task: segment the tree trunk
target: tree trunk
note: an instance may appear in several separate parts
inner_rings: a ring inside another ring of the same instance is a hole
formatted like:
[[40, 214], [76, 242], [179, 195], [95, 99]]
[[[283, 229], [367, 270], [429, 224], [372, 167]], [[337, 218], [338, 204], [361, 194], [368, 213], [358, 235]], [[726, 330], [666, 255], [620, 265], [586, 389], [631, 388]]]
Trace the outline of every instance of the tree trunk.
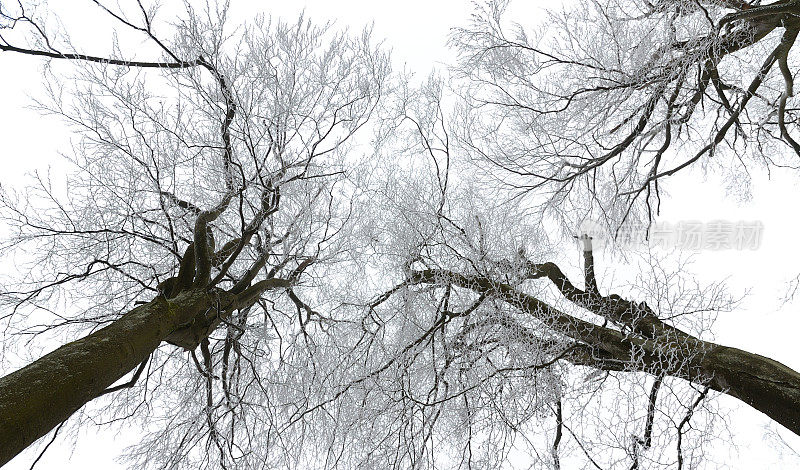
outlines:
[[216, 299], [204, 290], [191, 290], [169, 300], [160, 296], [148, 303], [135, 308], [107, 326], [85, 337], [67, 344], [46, 355], [23, 368], [0, 378], [0, 467], [20, 452], [68, 418], [75, 412], [145, 360], [171, 332], [188, 323], [199, 314], [204, 314]]
[[800, 373], [779, 362], [757, 354], [730, 347], [716, 346], [707, 353], [702, 361], [702, 367], [712, 377], [711, 388], [739, 399], [758, 410], [796, 434], [800, 436]]
[[[409, 282], [413, 284], [426, 283], [448, 283], [478, 292], [491, 294], [539, 319], [548, 327], [577, 341], [587, 348], [575, 348], [562, 358], [576, 365], [616, 371], [635, 371], [674, 376], [699, 384], [707, 384], [711, 389], [737, 398], [800, 436], [800, 373], [779, 362], [760, 355], [702, 340], [672, 327], [663, 326], [656, 332], [660, 335], [650, 338], [624, 333], [571, 316], [526, 293], [516, 290], [513, 286], [478, 276], [467, 276], [444, 270], [414, 271]], [[571, 283], [569, 289], [575, 290]]]

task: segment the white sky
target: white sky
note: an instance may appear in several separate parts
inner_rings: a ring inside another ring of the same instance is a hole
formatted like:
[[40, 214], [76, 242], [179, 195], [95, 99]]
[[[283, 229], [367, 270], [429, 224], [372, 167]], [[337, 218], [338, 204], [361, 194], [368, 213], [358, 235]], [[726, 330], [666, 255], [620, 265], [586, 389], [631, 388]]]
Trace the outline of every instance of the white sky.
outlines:
[[[800, 273], [797, 236], [800, 230], [796, 214], [797, 178], [778, 170], [768, 182], [765, 175], [755, 172], [753, 201], [742, 205], [725, 196], [722, 184], [716, 179], [704, 183], [698, 174], [679, 175], [665, 184], [673, 198], [663, 203], [663, 220], [698, 220], [761, 221], [764, 227], [761, 248], [753, 251], [705, 251], [697, 254], [693, 269], [702, 281], [718, 281], [728, 277], [731, 291], [737, 293], [752, 287], [751, 294], [738, 311], [721, 315], [714, 331], [718, 343], [734, 346], [778, 360], [795, 369], [800, 369], [800, 357], [797, 353], [797, 333], [800, 322], [799, 301], [782, 307], [779, 300], [786, 291], [788, 281]], [[383, 38], [393, 52], [396, 69], [408, 68], [424, 78], [436, 63], [452, 61], [452, 54], [445, 45], [449, 28], [464, 23], [472, 5], [466, 0], [406, 0], [399, 2], [309, 0], [253, 2], [257, 7], [233, 0], [234, 16], [261, 11], [293, 20], [304, 8], [307, 16], [316, 21], [330, 20], [358, 29], [374, 20], [376, 38]], [[28, 95], [41, 94], [41, 60], [9, 54], [0, 54], [0, 139], [4, 166], [0, 181], [5, 185], [21, 185], [24, 172], [52, 166], [57, 176], [58, 151], [69, 151], [69, 134], [56, 119], [42, 117], [36, 112], [24, 108], [31, 103]], [[769, 421], [732, 398], [723, 398], [723, 403], [732, 407], [731, 424], [740, 452], [737, 457], [721, 452], [715, 458], [733, 469], [769, 468], [800, 468], [800, 460], [779, 462], [776, 453], [762, 441], [762, 426]], [[116, 438], [112, 433], [98, 434], [89, 429], [74, 450], [63, 444], [53, 446], [36, 468], [67, 469], [122, 468], [112, 460], [135, 435]], [[89, 0], [72, 1], [74, 16], [63, 19], [73, 32], [96, 35], [100, 44], [107, 40], [102, 34], [103, 28], [93, 17], [81, 18], [83, 12], [97, 10]], [[527, 6], [516, 11], [514, 18], [524, 24], [536, 22], [538, 6], [553, 6], [556, 2], [516, 1]], [[4, 467], [10, 470], [27, 469], [37, 453], [29, 450]], [[791, 442], [800, 450], [800, 439], [793, 438]]]

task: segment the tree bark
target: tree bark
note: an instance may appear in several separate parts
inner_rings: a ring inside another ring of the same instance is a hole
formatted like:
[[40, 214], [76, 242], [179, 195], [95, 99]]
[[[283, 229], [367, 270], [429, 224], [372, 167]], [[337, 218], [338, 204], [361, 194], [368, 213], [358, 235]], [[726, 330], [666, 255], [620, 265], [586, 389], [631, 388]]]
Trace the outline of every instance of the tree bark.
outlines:
[[763, 413], [796, 434], [800, 435], [800, 373], [775, 360], [735, 348], [716, 345], [702, 358], [702, 365], [711, 378], [710, 388], [737, 398]]
[[135, 308], [107, 326], [85, 337], [64, 345], [21, 369], [0, 378], [0, 467], [20, 452], [65, 420], [85, 404], [95, 398], [142, 362], [174, 331], [189, 323], [220, 301], [215, 295], [200, 289], [183, 292], [169, 301], [161, 296], [148, 303]]
[[[714, 390], [737, 398], [800, 436], [800, 373], [779, 362], [757, 354], [703, 340], [647, 316], [639, 319], [642, 325], [633, 325], [631, 334], [589, 322], [570, 315], [510, 285], [478, 276], [469, 276], [443, 270], [412, 271], [409, 284], [449, 284], [491, 295], [535, 317], [547, 327], [576, 341], [574, 347], [561, 357], [572, 364], [619, 372], [639, 372], [676, 377], [709, 387]], [[583, 293], [571, 285], [558, 287], [569, 298], [572, 290]], [[627, 317], [613, 312], [610, 317], [627, 324]], [[557, 277], [554, 282], [567, 282]], [[621, 303], [632, 304], [620, 298]]]

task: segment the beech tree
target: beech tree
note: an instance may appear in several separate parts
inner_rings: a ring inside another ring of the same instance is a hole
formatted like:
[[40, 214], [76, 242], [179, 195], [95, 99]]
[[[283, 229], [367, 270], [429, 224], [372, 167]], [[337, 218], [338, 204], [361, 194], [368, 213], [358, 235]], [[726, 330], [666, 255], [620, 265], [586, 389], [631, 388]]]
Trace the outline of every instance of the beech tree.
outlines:
[[[139, 35], [149, 44], [135, 54], [120, 41], [110, 56], [96, 55], [55, 36], [25, 5], [2, 6], [1, 54], [23, 54], [74, 66], [72, 79], [46, 74], [50, 96], [37, 106], [66, 119], [83, 138], [72, 154], [66, 190], [43, 175], [22, 193], [3, 192], [2, 214], [13, 235], [3, 248], [20, 259], [20, 276], [4, 290], [6, 349], [21, 350], [23, 338], [81, 337], [0, 379], [0, 464], [61, 424], [82, 407], [86, 416], [137, 424], [145, 432], [126, 457], [136, 468], [499, 468], [517, 465], [538, 468], [696, 468], [703, 465], [703, 446], [719, 428], [714, 394], [733, 396], [800, 434], [800, 374], [775, 360], [707, 340], [713, 314], [737, 306], [721, 285], [700, 286], [686, 274], [680, 260], [644, 253], [638, 278], [625, 287], [598, 276], [592, 237], [580, 232], [578, 249], [560, 232], [600, 213], [610, 228], [656, 217], [662, 180], [694, 163], [726, 156], [782, 165], [766, 145], [793, 145], [790, 59], [795, 3], [753, 4], [711, 0], [588, 2], [550, 17], [550, 27], [533, 34], [503, 21], [504, 3], [490, 3], [452, 37], [461, 58], [448, 79], [432, 76], [420, 84], [389, 74], [388, 57], [373, 45], [368, 31], [357, 37], [301, 20], [291, 25], [262, 19], [237, 29], [226, 25], [227, 4], [165, 20], [139, 1], [128, 11], [94, 2], [121, 31]], [[567, 262], [577, 250], [583, 256], [577, 271]], [[353, 139], [367, 127], [374, 132], [370, 141]]]
[[[641, 222], [650, 223], [658, 216], [662, 191], [671, 176], [693, 165], [723, 172], [733, 190], [747, 192], [748, 166], [795, 169], [798, 150], [793, 106], [793, 48], [797, 30], [797, 2], [661, 1], [585, 1], [553, 13], [535, 30], [511, 23], [503, 16], [509, 2], [490, 2], [475, 13], [472, 24], [456, 30], [451, 39], [459, 54], [457, 94], [464, 100], [452, 132], [476, 163], [472, 168], [490, 186], [541, 219], [554, 218], [572, 230], [591, 217], [604, 222], [612, 238], [619, 229]], [[800, 389], [799, 374], [781, 363], [753, 353], [701, 340], [702, 333], [666, 320], [677, 312], [604, 293], [594, 277], [593, 257], [587, 240], [582, 289], [563, 273], [560, 267], [538, 253], [531, 257], [521, 242], [519, 255], [507, 252], [505, 265], [514, 267], [510, 283], [471, 265], [445, 269], [435, 264], [413, 271], [406, 282], [458, 287], [497, 298], [539, 320], [533, 331], [555, 333], [569, 342], [561, 361], [605, 371], [646, 372], [653, 376], [648, 410], [652, 410], [665, 377], [679, 377], [700, 386], [696, 400], [685, 400], [687, 421], [700, 402], [713, 390], [738, 398], [798, 434], [798, 416], [792, 414]], [[591, 318], [564, 313], [516, 283], [530, 279], [548, 280], [559, 294]], [[648, 411], [630, 445], [628, 465], [639, 467], [641, 455], [650, 445], [651, 415]], [[679, 453], [664, 463], [687, 465], [679, 449], [685, 420], [674, 419]], [[476, 248], [481, 237], [456, 225], [447, 240], [454, 240], [459, 232]], [[563, 434], [558, 426], [553, 448]]]
[[[268, 414], [246, 411], [270, 407], [271, 388], [298, 358], [274, 362], [287, 367], [262, 384], [263, 358], [292, 356], [290, 344], [304, 340], [299, 331], [317, 316], [315, 294], [303, 295], [325, 268], [352, 249], [349, 233], [354, 209], [345, 170], [358, 163], [344, 151], [348, 142], [370, 117], [388, 74], [388, 56], [375, 47], [367, 30], [361, 36], [313, 25], [303, 18], [292, 24], [260, 18], [235, 29], [226, 24], [227, 3], [197, 11], [188, 3], [180, 19], [159, 17], [155, 8], [138, 2], [129, 10], [94, 2], [121, 31], [147, 41], [137, 50], [123, 50], [118, 42], [108, 57], [72, 49], [72, 44], [21, 2], [3, 4], [0, 52], [72, 63], [70, 82], [55, 72], [47, 75], [50, 97], [38, 104], [44, 112], [61, 116], [83, 137], [70, 156], [73, 167], [62, 190], [42, 175], [20, 194], [7, 189], [2, 196], [3, 221], [13, 234], [4, 247], [6, 253], [25, 253], [18, 282], [4, 290], [6, 345], [58, 330], [80, 337], [0, 379], [0, 464], [4, 463], [96, 397], [138, 389], [147, 395], [143, 411], [134, 395], [113, 400], [109, 417], [148, 416], [151, 421], [164, 420], [163, 433], [147, 439], [142, 460], [156, 466], [253, 468], [265, 458], [252, 444], [287, 437], [274, 435]], [[217, 455], [212, 464], [205, 454], [193, 465], [204, 445]], [[131, 371], [131, 378], [113, 385]]]

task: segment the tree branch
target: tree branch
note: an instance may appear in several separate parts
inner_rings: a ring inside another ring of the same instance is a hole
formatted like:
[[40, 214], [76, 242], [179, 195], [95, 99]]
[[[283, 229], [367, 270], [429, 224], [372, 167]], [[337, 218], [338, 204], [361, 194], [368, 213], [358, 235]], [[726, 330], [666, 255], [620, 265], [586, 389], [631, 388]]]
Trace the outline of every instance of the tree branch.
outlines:
[[195, 67], [200, 65], [199, 59], [189, 61], [169, 62], [135, 61], [128, 60], [107, 58], [75, 53], [65, 53], [28, 49], [0, 43], [0, 51], [20, 53], [25, 55], [45, 57], [55, 59], [78, 60], [103, 64], [139, 68], [148, 68], [181, 69]]

